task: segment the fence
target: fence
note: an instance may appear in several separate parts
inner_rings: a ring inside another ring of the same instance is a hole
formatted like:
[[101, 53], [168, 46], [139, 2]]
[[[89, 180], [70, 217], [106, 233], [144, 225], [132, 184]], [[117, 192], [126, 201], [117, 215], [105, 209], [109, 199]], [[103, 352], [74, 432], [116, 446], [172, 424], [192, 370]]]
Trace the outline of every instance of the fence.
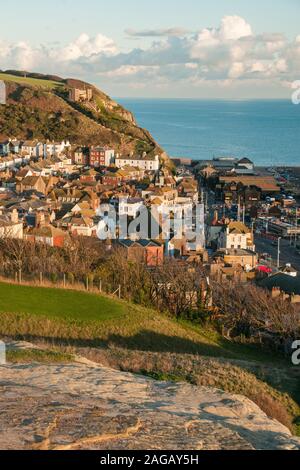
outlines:
[[108, 283], [107, 281], [92, 275], [82, 276], [76, 276], [72, 273], [30, 273], [21, 270], [14, 272], [8, 272], [0, 271], [0, 281], [23, 285], [58, 288], [61, 289], [76, 290], [94, 293], [103, 294], [121, 297], [121, 287], [122, 286]]

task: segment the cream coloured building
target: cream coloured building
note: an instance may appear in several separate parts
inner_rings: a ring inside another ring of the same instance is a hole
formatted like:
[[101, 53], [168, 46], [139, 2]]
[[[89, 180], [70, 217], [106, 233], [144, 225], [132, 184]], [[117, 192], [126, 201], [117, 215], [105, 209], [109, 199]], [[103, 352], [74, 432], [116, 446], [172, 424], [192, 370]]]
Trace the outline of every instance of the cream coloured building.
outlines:
[[238, 250], [248, 250], [255, 251], [254, 237], [251, 229], [241, 222], [231, 221], [219, 235], [219, 240], [218, 244], [219, 248], [223, 248], [229, 250], [233, 249]]
[[121, 169], [127, 166], [136, 167], [142, 170], [147, 171], [158, 171], [160, 167], [159, 155], [153, 156], [144, 155], [140, 157], [138, 156], [117, 156], [115, 162], [116, 167]]

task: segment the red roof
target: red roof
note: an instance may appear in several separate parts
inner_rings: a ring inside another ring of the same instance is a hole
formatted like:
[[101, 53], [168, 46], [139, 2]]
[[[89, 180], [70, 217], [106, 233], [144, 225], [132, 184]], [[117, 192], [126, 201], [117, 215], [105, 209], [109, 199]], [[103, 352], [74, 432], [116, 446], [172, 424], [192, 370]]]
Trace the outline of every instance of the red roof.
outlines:
[[258, 271], [263, 272], [268, 274], [272, 273], [272, 269], [264, 265], [260, 265], [262, 266], [258, 266], [257, 269]]

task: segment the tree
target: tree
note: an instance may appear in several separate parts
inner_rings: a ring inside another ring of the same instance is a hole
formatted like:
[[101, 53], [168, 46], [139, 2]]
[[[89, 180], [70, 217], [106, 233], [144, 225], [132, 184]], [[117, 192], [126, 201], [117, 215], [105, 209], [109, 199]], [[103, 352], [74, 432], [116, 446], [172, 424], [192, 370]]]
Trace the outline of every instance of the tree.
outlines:
[[163, 266], [157, 268], [151, 272], [151, 293], [153, 301], [160, 310], [169, 311], [177, 318], [186, 316], [189, 317], [194, 312], [202, 312], [208, 307], [209, 295], [209, 290], [204, 269], [202, 265], [195, 264], [193, 265], [173, 259], [167, 259]]
[[300, 333], [300, 315], [296, 308], [289, 301], [280, 296], [274, 299], [270, 292], [254, 285], [246, 285], [233, 282], [225, 282], [223, 283], [213, 282], [213, 305], [218, 308], [221, 318], [221, 322], [225, 327], [230, 335], [235, 336], [243, 334], [249, 336], [256, 331], [268, 331], [283, 338], [298, 337]]

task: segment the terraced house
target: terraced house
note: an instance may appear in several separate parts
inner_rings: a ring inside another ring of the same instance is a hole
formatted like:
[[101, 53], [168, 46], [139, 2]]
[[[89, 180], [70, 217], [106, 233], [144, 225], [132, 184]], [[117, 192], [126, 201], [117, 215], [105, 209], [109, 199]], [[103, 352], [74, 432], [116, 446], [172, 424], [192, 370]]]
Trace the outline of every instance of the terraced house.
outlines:
[[35, 158], [39, 158], [44, 156], [44, 147], [43, 143], [39, 142], [36, 140], [27, 140], [22, 143], [21, 148], [21, 153], [24, 155], [28, 155], [31, 157]]
[[117, 156], [116, 159], [115, 164], [117, 168], [123, 168], [126, 166], [137, 167], [142, 170], [149, 171], [158, 171], [160, 167], [159, 155], [154, 156], [148, 155], [144, 153], [142, 156]]
[[114, 150], [107, 147], [97, 146], [92, 146], [90, 149], [90, 164], [92, 167], [109, 166], [113, 164], [115, 159], [115, 152]]

